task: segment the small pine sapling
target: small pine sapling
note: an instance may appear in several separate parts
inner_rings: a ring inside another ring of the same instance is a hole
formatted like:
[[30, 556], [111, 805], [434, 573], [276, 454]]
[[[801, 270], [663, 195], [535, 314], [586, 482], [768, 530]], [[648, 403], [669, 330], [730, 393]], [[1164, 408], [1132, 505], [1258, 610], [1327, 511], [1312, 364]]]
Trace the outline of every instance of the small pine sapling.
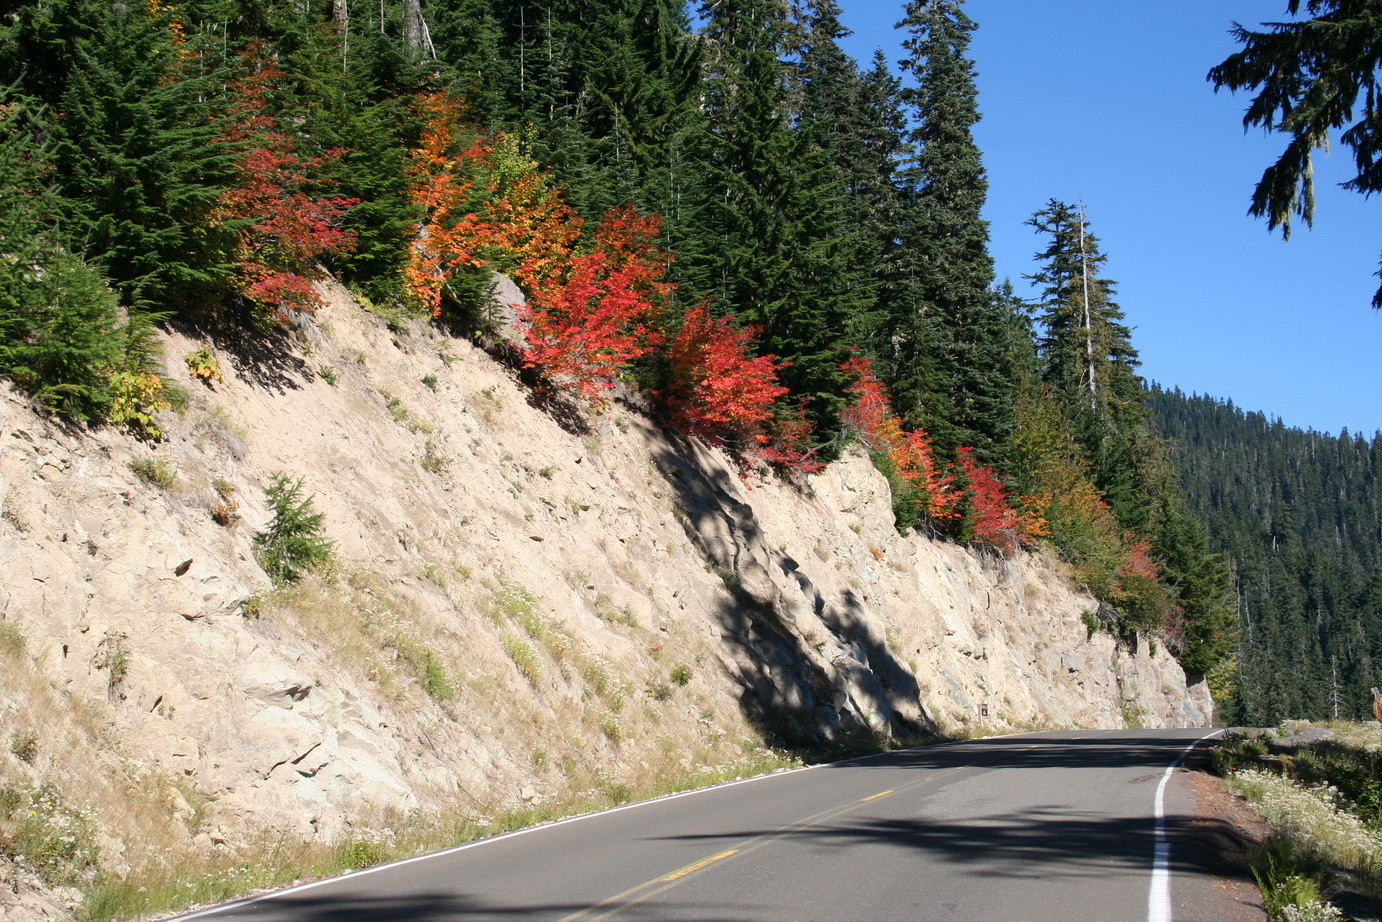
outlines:
[[257, 560], [275, 583], [294, 583], [307, 572], [326, 566], [331, 560], [334, 544], [323, 536], [324, 513], [312, 511], [312, 496], [302, 497], [303, 479], [293, 480], [280, 473], [264, 491], [273, 517], [266, 529], [253, 537]]

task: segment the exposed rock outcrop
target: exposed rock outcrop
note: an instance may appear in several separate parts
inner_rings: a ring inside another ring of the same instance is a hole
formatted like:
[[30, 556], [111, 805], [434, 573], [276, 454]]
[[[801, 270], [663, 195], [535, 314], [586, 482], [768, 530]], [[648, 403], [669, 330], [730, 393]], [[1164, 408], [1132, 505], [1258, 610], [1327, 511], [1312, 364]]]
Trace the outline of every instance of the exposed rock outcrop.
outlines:
[[[0, 616], [11, 638], [0, 673], [1, 781], [60, 789], [103, 827], [102, 864], [116, 870], [140, 866], [142, 824], [180, 817], [179, 834], [207, 850], [243, 848], [268, 828], [305, 838], [350, 835], [388, 816], [421, 809], [481, 809], [733, 758], [756, 741], [790, 744], [848, 734], [993, 733], [1033, 726], [1199, 725], [1208, 722], [1211, 704], [1202, 683], [1189, 689], [1174, 659], [1087, 632], [1080, 615], [1096, 604], [1065, 581], [1056, 562], [1023, 554], [1005, 559], [894, 531], [885, 481], [862, 456], [848, 456], [802, 486], [738, 474], [717, 451], [669, 437], [638, 412], [620, 406], [564, 429], [505, 370], [468, 344], [421, 325], [398, 333], [333, 289], [331, 305], [297, 333], [243, 353], [219, 343], [224, 381], [211, 387], [187, 376], [181, 358], [202, 343], [179, 333], [166, 338], [167, 367], [191, 396], [156, 446], [112, 430], [89, 431], [34, 414], [7, 385], [0, 394]], [[336, 548], [335, 578], [276, 593], [255, 561], [251, 538], [269, 519], [262, 488], [276, 472], [302, 478]], [[166, 488], [135, 472], [155, 461], [177, 469]], [[36, 742], [20, 759], [12, 741], [22, 734]], [[139, 796], [118, 794], [129, 778], [141, 778]]]

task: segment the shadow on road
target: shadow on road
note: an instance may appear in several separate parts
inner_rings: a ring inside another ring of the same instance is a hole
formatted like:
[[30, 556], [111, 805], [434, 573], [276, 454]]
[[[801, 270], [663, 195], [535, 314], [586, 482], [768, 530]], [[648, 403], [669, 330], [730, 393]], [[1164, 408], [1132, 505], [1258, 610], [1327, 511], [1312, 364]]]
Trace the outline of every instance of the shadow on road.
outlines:
[[[266, 910], [275, 919], [290, 918], [297, 922], [448, 922], [459, 919], [555, 919], [591, 908], [589, 903], [526, 903], [516, 900], [505, 905], [496, 905], [462, 895], [440, 892], [391, 897], [373, 897], [357, 895], [317, 896], [306, 894], [274, 899]], [[670, 914], [682, 918], [694, 918], [702, 922], [732, 922], [746, 918], [748, 913], [762, 908], [724, 905], [708, 910], [704, 904], [691, 904], [659, 899], [656, 903], [626, 906], [618, 913], [620, 919], [643, 920], [663, 919]], [[247, 908], [227, 918], [256, 918], [252, 908]]]

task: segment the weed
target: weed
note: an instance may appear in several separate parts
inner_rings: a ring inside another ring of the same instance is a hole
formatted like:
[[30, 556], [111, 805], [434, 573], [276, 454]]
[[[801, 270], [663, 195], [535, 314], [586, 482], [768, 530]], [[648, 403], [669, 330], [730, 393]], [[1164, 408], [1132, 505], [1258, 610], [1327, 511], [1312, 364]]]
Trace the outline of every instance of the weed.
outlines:
[[602, 660], [592, 657], [581, 659], [579, 666], [579, 672], [586, 683], [596, 695], [603, 698], [613, 689], [614, 683]]
[[431, 582], [441, 588], [446, 589], [449, 581], [442, 565], [436, 562], [429, 562], [419, 571], [418, 576]]
[[212, 354], [209, 346], [204, 345], [183, 357], [190, 375], [208, 385], [224, 380], [217, 360]]
[[139, 458], [128, 462], [128, 468], [135, 474], [149, 483], [166, 490], [172, 487], [177, 475], [177, 468], [173, 463], [165, 459]]
[[332, 366], [323, 364], [318, 369], [318, 376], [330, 386], [336, 386], [338, 378], [337, 373]]
[[620, 609], [615, 609], [611, 599], [606, 595], [602, 593], [596, 596], [595, 604], [597, 617], [613, 623], [631, 626], [635, 624], [635, 617], [631, 607], [627, 605]]
[[20, 654], [25, 650], [26, 642], [24, 636], [13, 623], [6, 621], [0, 621], [0, 648], [14, 654]]
[[36, 790], [22, 786], [0, 786], [0, 823], [6, 834], [0, 837], [0, 857], [31, 870], [51, 887], [90, 881], [96, 871], [97, 857], [91, 821], [88, 817], [66, 806], [55, 788], [46, 786]]
[[356, 870], [382, 863], [388, 859], [388, 853], [382, 844], [370, 839], [349, 839], [336, 846], [336, 858], [342, 868]]
[[679, 686], [686, 686], [692, 680], [692, 670], [688, 667], [684, 665], [679, 665], [671, 670], [670, 677], [673, 682]]
[[503, 635], [502, 640], [505, 651], [523, 676], [532, 684], [536, 686], [542, 680], [542, 671], [535, 652], [520, 636], [511, 631], [506, 631]]
[[28, 533], [30, 526], [19, 508], [13, 493], [7, 492], [0, 503], [0, 517], [21, 533]]
[[112, 697], [118, 696], [123, 682], [128, 675], [130, 663], [128, 651], [125, 647], [123, 635], [107, 636], [98, 646], [98, 655], [94, 662], [95, 668], [108, 670], [108, 691]]
[[217, 497], [209, 504], [209, 511], [214, 522], [224, 527], [233, 527], [240, 519], [238, 501], [235, 496], [236, 487], [227, 481], [217, 478], [212, 485]]
[[672, 697], [673, 691], [672, 687], [668, 684], [663, 682], [658, 682], [650, 685], [645, 691], [646, 695], [651, 699], [659, 702], [668, 700]]
[[598, 724], [602, 733], [613, 742], [618, 742], [625, 737], [626, 731], [619, 714], [612, 710], [608, 710], [599, 714]]
[[817, 544], [812, 549], [814, 554], [822, 561], [829, 561], [829, 554], [821, 545]]
[[1263, 906], [1269, 918], [1275, 922], [1322, 922], [1342, 918], [1341, 914], [1324, 900], [1321, 893], [1323, 880], [1320, 874], [1303, 872], [1291, 855], [1285, 842], [1280, 839], [1269, 839], [1256, 849], [1257, 855], [1251, 869], [1263, 896]]
[[540, 477], [550, 480], [555, 472], [555, 468], [552, 466], [545, 466], [537, 471]]
[[312, 496], [302, 497], [302, 479], [293, 480], [280, 473], [264, 491], [273, 515], [267, 528], [253, 537], [257, 561], [277, 584], [296, 582], [304, 573], [325, 567], [332, 559], [333, 543], [322, 535], [324, 513], [311, 512]]
[[428, 696], [440, 703], [455, 698], [456, 691], [439, 656], [435, 652], [402, 633], [390, 634], [386, 639], [386, 643], [394, 649], [410, 670], [422, 684], [423, 689]]
[[38, 738], [33, 732], [16, 732], [11, 739], [10, 752], [21, 761], [28, 764], [32, 764], [38, 755]]
[[419, 463], [424, 470], [430, 473], [438, 474], [445, 470], [449, 463], [449, 459], [438, 450], [438, 445], [433, 437], [429, 436], [424, 447], [424, 453]]
[[712, 572], [721, 579], [727, 589], [731, 594], [736, 595], [741, 591], [742, 585], [738, 576], [732, 571], [723, 567], [713, 564], [707, 564], [707, 569]]
[[421, 383], [432, 391], [436, 391], [438, 386], [438, 380], [435, 375], [428, 374], [421, 378]]
[[1125, 703], [1119, 706], [1121, 714], [1125, 727], [1132, 729], [1142, 729], [1146, 727], [1146, 720], [1147, 716], [1144, 710], [1136, 705]]
[[256, 594], [247, 597], [241, 604], [241, 613], [243, 617], [253, 620], [262, 617], [265, 601], [262, 596]]

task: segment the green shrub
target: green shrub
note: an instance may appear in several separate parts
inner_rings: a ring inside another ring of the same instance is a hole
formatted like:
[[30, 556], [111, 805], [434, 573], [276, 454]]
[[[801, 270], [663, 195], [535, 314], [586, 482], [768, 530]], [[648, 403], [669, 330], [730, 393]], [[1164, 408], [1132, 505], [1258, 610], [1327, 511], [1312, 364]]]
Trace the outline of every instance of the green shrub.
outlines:
[[177, 477], [177, 468], [173, 463], [165, 459], [145, 458], [139, 458], [129, 462], [128, 466], [131, 471], [146, 481], [165, 490], [171, 487]]
[[1099, 627], [1099, 622], [1096, 612], [1087, 608], [1082, 614], [1082, 620], [1087, 630], [1087, 639], [1092, 639], [1097, 632]]
[[684, 665], [679, 665], [671, 671], [670, 676], [673, 682], [680, 686], [686, 686], [691, 680], [692, 676], [692, 672], [690, 668]]
[[322, 535], [324, 513], [311, 512], [312, 496], [302, 497], [302, 479], [293, 480], [280, 473], [265, 491], [273, 516], [267, 528], [254, 536], [256, 559], [275, 583], [295, 582], [308, 571], [324, 567], [330, 562], [334, 545]]
[[21, 786], [0, 786], [0, 826], [6, 833], [0, 836], [0, 857], [32, 870], [49, 886], [66, 885], [90, 880], [96, 870], [97, 854], [90, 820], [65, 804], [55, 788], [46, 787], [36, 790]]

